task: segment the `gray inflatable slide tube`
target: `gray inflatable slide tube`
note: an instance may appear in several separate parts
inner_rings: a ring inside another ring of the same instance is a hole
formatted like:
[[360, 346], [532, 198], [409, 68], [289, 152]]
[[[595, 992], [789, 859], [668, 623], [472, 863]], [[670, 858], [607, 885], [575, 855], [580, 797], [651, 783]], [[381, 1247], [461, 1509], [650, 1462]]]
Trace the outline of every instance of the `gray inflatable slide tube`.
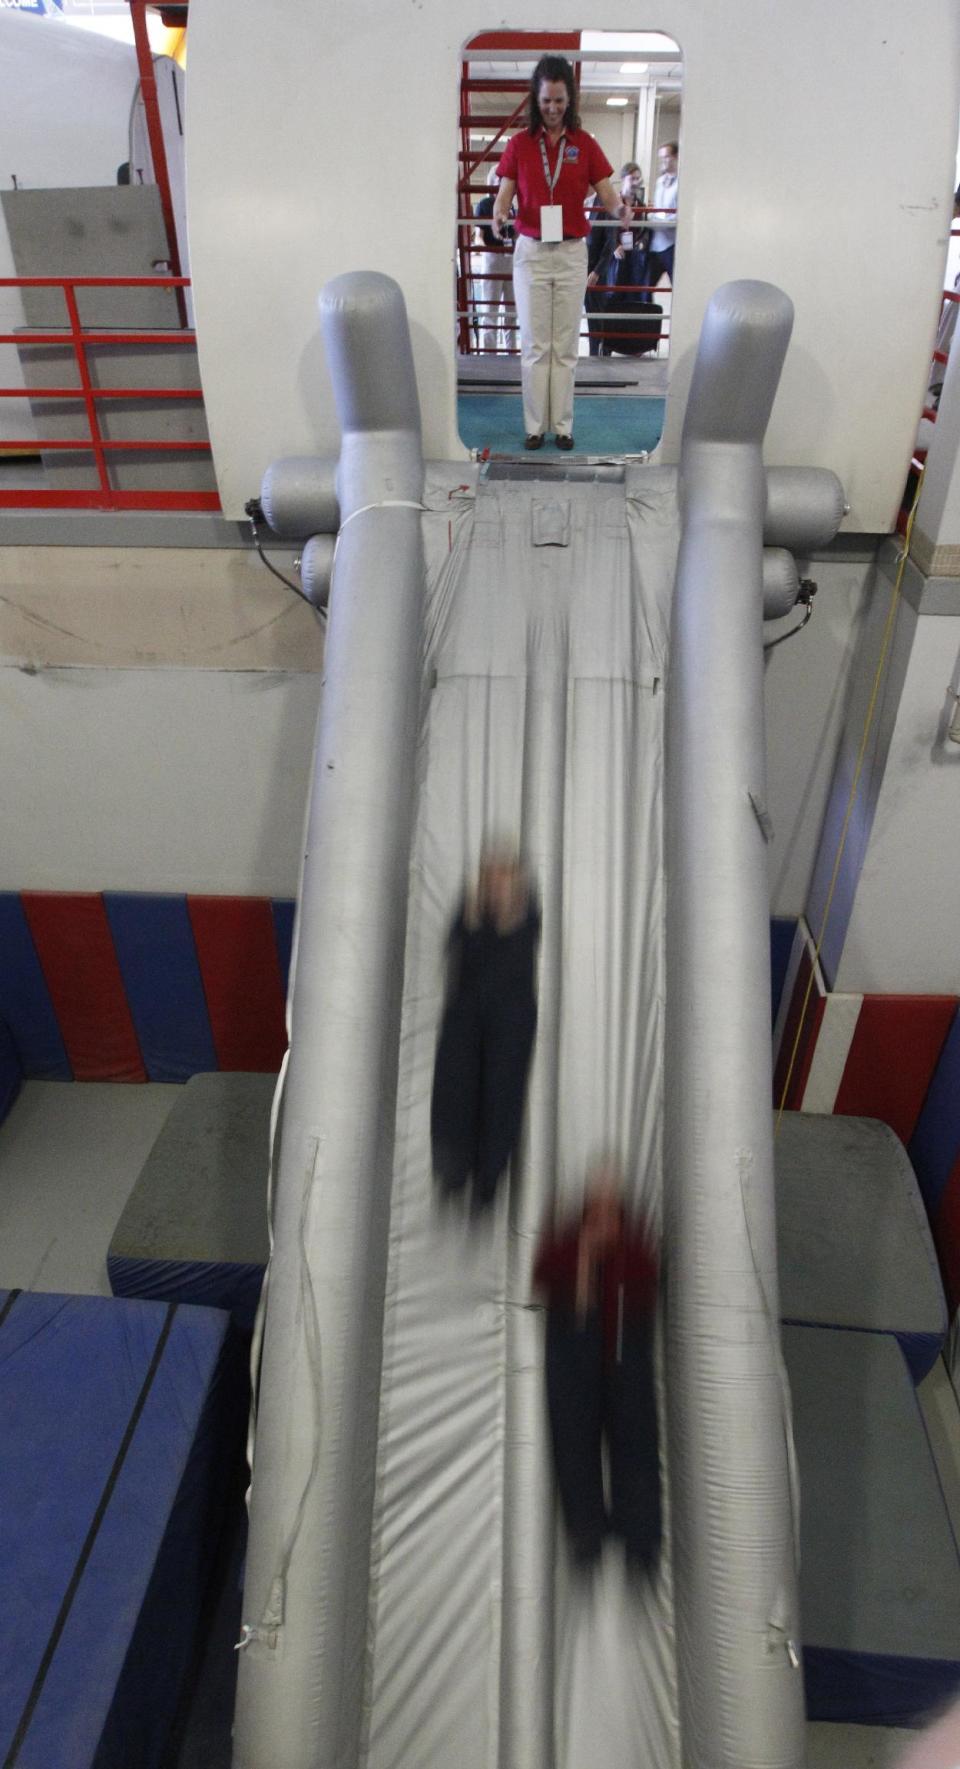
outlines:
[[[258, 1393], [235, 1736], [234, 1769], [800, 1769], [805, 1734], [797, 1611], [797, 1502], [788, 1393], [780, 1357], [772, 1163], [762, 622], [792, 605], [798, 553], [822, 543], [839, 525], [843, 495], [832, 474], [762, 468], [761, 447], [793, 321], [788, 298], [766, 283], [729, 283], [711, 299], [693, 375], [679, 469], [629, 466], [594, 478], [423, 461], [414, 367], [401, 291], [388, 277], [342, 276], [322, 291], [321, 318], [342, 430], [340, 462], [279, 461], [266, 476], [262, 501], [273, 529], [303, 542], [308, 593], [329, 605], [323, 691], [308, 809], [271, 1207], [273, 1248], [257, 1346]], [[618, 1153], [635, 1199], [662, 1224], [666, 1280], [659, 1363], [669, 1538], [657, 1580], [638, 1588], [612, 1543], [591, 1582], [571, 1567], [555, 1508], [543, 1395], [543, 1315], [530, 1291], [536, 1240], [553, 1204], [576, 1202], [591, 1155]], [[475, 1222], [434, 1196], [429, 1147], [429, 1104], [449, 924], [485, 838], [507, 832], [521, 841], [543, 901], [538, 1030], [521, 1152], [492, 1214]]]

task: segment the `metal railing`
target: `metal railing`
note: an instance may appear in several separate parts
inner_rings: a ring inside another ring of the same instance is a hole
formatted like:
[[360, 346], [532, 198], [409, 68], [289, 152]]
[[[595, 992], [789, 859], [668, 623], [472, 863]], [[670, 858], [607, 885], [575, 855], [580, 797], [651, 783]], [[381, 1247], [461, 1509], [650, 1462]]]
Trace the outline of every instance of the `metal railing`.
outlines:
[[1, 386], [0, 399], [76, 401], [82, 415], [76, 436], [3, 437], [0, 441], [0, 463], [5, 456], [71, 451], [90, 454], [98, 482], [95, 488], [14, 487], [0, 483], [0, 508], [68, 508], [110, 510], [218, 511], [221, 504], [216, 490], [121, 488], [114, 483], [110, 460], [132, 452], [155, 455], [210, 455], [210, 441], [190, 438], [151, 437], [115, 439], [104, 433], [99, 411], [113, 400], [203, 401], [199, 386], [97, 385], [88, 352], [105, 346], [196, 348], [196, 331], [181, 327], [161, 328], [109, 327], [82, 322], [76, 292], [86, 288], [169, 289], [181, 304], [190, 279], [170, 275], [147, 277], [46, 276], [42, 277], [0, 277], [0, 288], [61, 289], [65, 300], [66, 324], [64, 328], [28, 326], [0, 334], [0, 344], [24, 349], [59, 347], [72, 349], [78, 377], [77, 385]]
[[[463, 237], [467, 231], [490, 225], [486, 217], [460, 217], [458, 221], [460, 270], [455, 315], [461, 352], [473, 356], [520, 356], [516, 337], [519, 329], [512, 295], [511, 246], [503, 245], [493, 248]], [[587, 292], [599, 296], [637, 296], [639, 305], [634, 309], [617, 307], [617, 337], [625, 342], [649, 340], [651, 315], [643, 303], [653, 302], [656, 284], [644, 283], [602, 284]], [[659, 217], [675, 219], [676, 209], [657, 210], [645, 205], [635, 206], [633, 225], [640, 229], [657, 227]], [[600, 303], [585, 310], [579, 334], [585, 339], [602, 326], [604, 307]], [[476, 294], [476, 284], [500, 282], [506, 286], [506, 300]], [[502, 258], [507, 268], [493, 272], [479, 269], [474, 260], [483, 255]], [[604, 216], [590, 218], [591, 228], [624, 229], [624, 221]], [[656, 342], [669, 342], [670, 318], [664, 313], [659, 319]], [[496, 330], [505, 342], [486, 346], [479, 341], [483, 333]], [[485, 192], [486, 186], [468, 185], [464, 193]], [[630, 320], [645, 323], [636, 330], [628, 329]]]

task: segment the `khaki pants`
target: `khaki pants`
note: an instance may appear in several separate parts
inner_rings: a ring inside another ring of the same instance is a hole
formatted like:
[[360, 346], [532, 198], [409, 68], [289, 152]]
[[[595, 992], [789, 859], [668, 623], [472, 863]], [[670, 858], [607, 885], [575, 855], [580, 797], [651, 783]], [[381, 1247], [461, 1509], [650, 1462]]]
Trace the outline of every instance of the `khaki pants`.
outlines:
[[585, 239], [546, 243], [520, 235], [514, 251], [514, 289], [520, 332], [524, 428], [526, 434], [541, 434], [551, 429], [557, 435], [572, 435], [575, 371], [587, 273], [587, 249]]

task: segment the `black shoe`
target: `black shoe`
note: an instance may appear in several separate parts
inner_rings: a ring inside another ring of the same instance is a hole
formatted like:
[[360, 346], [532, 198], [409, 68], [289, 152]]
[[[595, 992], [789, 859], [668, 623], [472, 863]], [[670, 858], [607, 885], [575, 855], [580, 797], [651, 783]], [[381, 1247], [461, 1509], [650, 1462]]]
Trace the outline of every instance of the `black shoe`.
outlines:
[[555, 438], [556, 447], [561, 450], [566, 451], [571, 451], [574, 447], [574, 438], [572, 434], [566, 435], [558, 435]]
[[543, 434], [530, 433], [525, 438], [524, 447], [528, 450], [536, 450], [543, 446]]

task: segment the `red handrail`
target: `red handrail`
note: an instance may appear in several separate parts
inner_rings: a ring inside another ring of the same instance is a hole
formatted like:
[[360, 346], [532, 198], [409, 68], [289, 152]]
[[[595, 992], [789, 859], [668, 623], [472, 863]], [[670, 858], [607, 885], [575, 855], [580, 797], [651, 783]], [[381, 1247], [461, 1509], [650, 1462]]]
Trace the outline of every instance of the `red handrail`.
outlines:
[[[109, 388], [103, 389], [94, 387], [89, 391], [94, 399], [164, 398], [189, 399], [202, 399], [202, 390], [195, 388]], [[84, 397], [82, 389], [74, 388], [41, 387], [0, 388], [0, 398], [77, 399]]]
[[[153, 59], [146, 18], [147, 0], [128, 0], [130, 8], [143, 102], [155, 182], [157, 187], [167, 240], [169, 269], [176, 280], [182, 275], [172, 195]], [[176, 299], [180, 324], [185, 326], [187, 317], [182, 285], [177, 287]]]
[[191, 279], [178, 275], [130, 276], [48, 275], [44, 276], [26, 276], [0, 277], [0, 286], [33, 287], [77, 287], [81, 286], [102, 287], [188, 287]]
[[0, 399], [75, 401], [84, 411], [88, 434], [75, 437], [5, 438], [0, 441], [0, 461], [4, 455], [53, 451], [91, 454], [97, 478], [97, 489], [9, 488], [0, 481], [0, 508], [94, 508], [108, 510], [220, 510], [220, 499], [214, 490], [120, 490], [111, 483], [109, 458], [133, 452], [156, 455], [211, 454], [209, 441], [150, 437], [116, 440], [103, 435], [99, 412], [103, 401], [136, 400], [203, 402], [202, 390], [196, 387], [95, 386], [87, 351], [96, 345], [196, 346], [196, 333], [188, 328], [153, 329], [86, 327], [80, 318], [77, 290], [92, 288], [162, 288], [175, 290], [182, 313], [183, 291], [190, 286], [190, 279], [178, 274], [165, 276], [74, 276], [0, 277], [0, 288], [57, 288], [63, 292], [68, 325], [63, 329], [27, 327], [11, 333], [0, 333], [0, 343], [28, 347], [69, 347], [73, 353], [79, 380], [75, 386], [0, 387]]

